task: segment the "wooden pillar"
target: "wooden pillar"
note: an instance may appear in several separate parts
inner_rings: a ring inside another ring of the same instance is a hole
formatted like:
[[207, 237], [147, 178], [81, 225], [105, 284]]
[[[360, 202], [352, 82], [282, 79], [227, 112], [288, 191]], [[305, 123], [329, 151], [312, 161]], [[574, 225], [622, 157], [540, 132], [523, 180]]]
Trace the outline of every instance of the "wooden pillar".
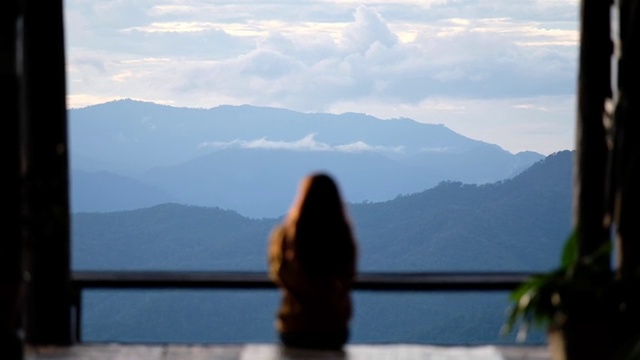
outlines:
[[21, 130], [23, 235], [26, 246], [25, 264], [29, 274], [27, 291], [26, 340], [29, 345], [69, 345], [72, 338], [70, 279], [70, 248], [66, 106], [65, 62], [62, 0], [50, 0], [44, 1], [22, 0], [24, 12], [24, 25], [23, 58], [24, 72], [22, 77], [23, 95], [23, 116]]
[[0, 143], [2, 147], [1, 154], [3, 173], [2, 199], [1, 203], [4, 228], [3, 235], [0, 239], [0, 349], [3, 359], [23, 359], [23, 340], [21, 336], [22, 325], [22, 293], [23, 287], [22, 276], [23, 272], [21, 232], [20, 227], [20, 198], [18, 190], [20, 185], [18, 131], [20, 115], [19, 110], [17, 62], [17, 23], [19, 16], [19, 7], [16, 0], [10, 0], [0, 4], [0, 95], [0, 102], [3, 114], [3, 130], [4, 137]]
[[611, 0], [583, 0], [581, 7], [581, 29], [578, 83], [578, 101], [576, 135], [576, 155], [574, 173], [574, 226], [580, 234], [578, 248], [579, 256], [583, 258], [591, 255], [609, 241], [609, 226], [606, 195], [609, 151], [604, 121], [605, 113], [605, 101], [611, 97], [611, 67], [612, 43], [610, 33], [610, 22]]
[[618, 69], [619, 98], [616, 113], [616, 165], [615, 219], [617, 227], [616, 238], [619, 250], [618, 266], [621, 273], [630, 273], [640, 268], [640, 147], [640, 67], [640, 1], [622, 0], [620, 4], [620, 34], [621, 48]]

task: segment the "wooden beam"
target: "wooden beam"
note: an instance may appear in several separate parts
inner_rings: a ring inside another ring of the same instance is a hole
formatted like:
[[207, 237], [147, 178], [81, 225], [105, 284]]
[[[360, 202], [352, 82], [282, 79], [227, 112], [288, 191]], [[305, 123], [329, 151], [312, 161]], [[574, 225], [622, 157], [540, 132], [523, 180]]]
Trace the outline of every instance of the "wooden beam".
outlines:
[[640, 59], [640, 2], [624, 0], [620, 4], [620, 35], [621, 47], [618, 70], [619, 98], [616, 110], [616, 140], [615, 145], [616, 167], [615, 171], [617, 176], [615, 207], [614, 214], [617, 227], [616, 237], [619, 251], [618, 266], [621, 273], [630, 273], [640, 269], [640, 219], [640, 165], [640, 71]]
[[[252, 272], [183, 272], [149, 271], [142, 272], [128, 271], [74, 271], [72, 275], [72, 281], [75, 291], [81, 291], [85, 289], [227, 289], [232, 288], [255, 289], [275, 289], [276, 285], [271, 281], [266, 273]], [[530, 277], [532, 273], [489, 273], [473, 272], [471, 273], [363, 273], [358, 275], [353, 286], [353, 290], [370, 291], [507, 291], [512, 290]]]
[[17, 23], [20, 16], [18, 2], [14, 0], [10, 0], [2, 3], [0, 14], [0, 95], [0, 102], [4, 118], [3, 127], [4, 138], [0, 142], [2, 146], [1, 152], [3, 173], [2, 200], [1, 204], [4, 228], [3, 236], [0, 240], [0, 350], [9, 359], [23, 359], [23, 340], [20, 335], [22, 328], [22, 300], [21, 296], [23, 288], [22, 275], [22, 250], [20, 222], [20, 195], [16, 190], [20, 188], [20, 171], [18, 135], [20, 114], [19, 109], [19, 90], [17, 68]]
[[581, 15], [578, 87], [578, 102], [576, 132], [576, 158], [574, 170], [574, 227], [580, 234], [578, 250], [581, 257], [591, 256], [609, 241], [610, 222], [606, 196], [607, 192], [607, 177], [609, 154], [604, 121], [605, 113], [605, 101], [612, 95], [611, 76], [611, 56], [613, 47], [610, 34], [610, 26], [611, 0], [583, 0], [581, 4]]
[[[89, 289], [103, 289], [120, 290], [145, 289], [278, 289], [266, 273], [250, 272], [207, 272], [129, 271], [77, 271], [72, 273], [72, 280], [77, 320], [81, 319], [82, 305], [82, 291]], [[471, 273], [359, 273], [353, 286], [354, 291], [412, 292], [421, 291], [445, 291], [449, 292], [468, 291], [511, 291], [535, 274], [529, 273], [484, 273], [475, 272]], [[81, 320], [76, 327], [76, 341], [81, 342]]]
[[36, 345], [65, 345], [71, 343], [71, 302], [69, 274], [70, 266], [67, 144], [65, 62], [62, 0], [35, 1], [31, 0], [22, 0], [24, 8], [23, 75], [24, 96], [21, 134], [23, 231], [26, 250], [25, 264], [30, 275], [27, 291], [26, 342]]

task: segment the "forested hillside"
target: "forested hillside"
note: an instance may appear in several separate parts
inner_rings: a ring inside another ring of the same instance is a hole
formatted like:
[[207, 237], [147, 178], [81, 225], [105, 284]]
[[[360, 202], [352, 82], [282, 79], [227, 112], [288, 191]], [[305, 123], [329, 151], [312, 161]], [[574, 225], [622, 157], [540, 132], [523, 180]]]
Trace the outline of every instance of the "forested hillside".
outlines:
[[[549, 156], [513, 179], [487, 185], [467, 185], [456, 182], [444, 182], [432, 189], [380, 203], [361, 203], [348, 205], [360, 246], [360, 269], [364, 271], [379, 270], [535, 270], [552, 267], [570, 225], [572, 152], [566, 151]], [[279, 219], [249, 219], [229, 210], [174, 204], [165, 204], [144, 209], [107, 213], [78, 213], [73, 215], [74, 269], [140, 269], [265, 270], [266, 243], [269, 232]]]

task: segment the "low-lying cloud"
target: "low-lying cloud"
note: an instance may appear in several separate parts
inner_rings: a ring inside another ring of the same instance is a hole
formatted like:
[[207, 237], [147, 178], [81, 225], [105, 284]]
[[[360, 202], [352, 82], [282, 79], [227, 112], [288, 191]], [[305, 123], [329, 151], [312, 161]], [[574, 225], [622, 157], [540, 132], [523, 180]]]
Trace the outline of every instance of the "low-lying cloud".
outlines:
[[225, 142], [217, 141], [200, 143], [200, 147], [219, 149], [263, 149], [301, 151], [332, 151], [353, 153], [370, 152], [385, 152], [400, 153], [404, 152], [404, 147], [400, 146], [392, 147], [371, 145], [361, 141], [346, 144], [332, 145], [315, 140], [316, 133], [306, 135], [301, 139], [292, 141], [274, 140], [270, 140], [265, 137], [252, 140], [245, 140], [237, 139]]

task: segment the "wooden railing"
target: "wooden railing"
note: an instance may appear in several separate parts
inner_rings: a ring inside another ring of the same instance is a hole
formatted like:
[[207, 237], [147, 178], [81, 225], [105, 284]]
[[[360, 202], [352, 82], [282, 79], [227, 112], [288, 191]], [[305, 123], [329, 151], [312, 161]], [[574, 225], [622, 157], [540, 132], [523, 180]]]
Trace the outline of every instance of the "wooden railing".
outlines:
[[[158, 271], [76, 271], [71, 273], [72, 305], [75, 310], [75, 342], [82, 342], [82, 291], [89, 289], [110, 289], [114, 290], [139, 289], [276, 289], [276, 285], [271, 281], [266, 273], [258, 272], [180, 272]], [[430, 272], [428, 273], [362, 273], [358, 275], [353, 287], [353, 291], [381, 291], [386, 292], [409, 291], [511, 291], [534, 274], [531, 273], [515, 272], [482, 273], [478, 272], [446, 272], [440, 273]]]

